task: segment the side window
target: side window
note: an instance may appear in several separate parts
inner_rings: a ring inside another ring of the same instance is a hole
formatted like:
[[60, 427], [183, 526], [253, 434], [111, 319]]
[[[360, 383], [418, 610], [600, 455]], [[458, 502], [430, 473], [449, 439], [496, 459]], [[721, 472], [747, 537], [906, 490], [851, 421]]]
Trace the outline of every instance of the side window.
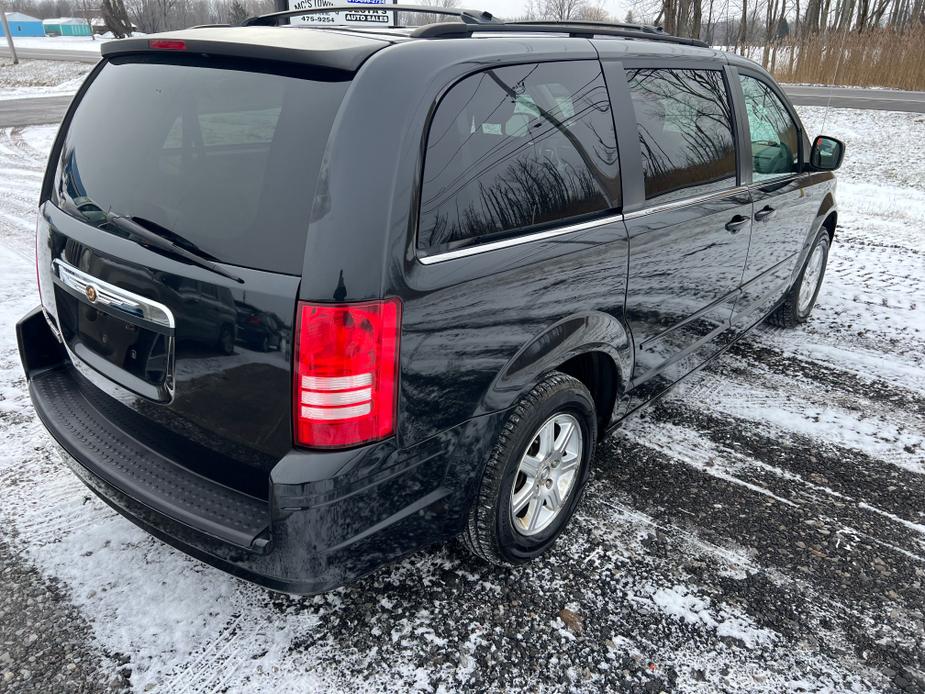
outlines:
[[734, 186], [736, 182], [736, 157], [730, 105], [722, 73], [714, 70], [669, 69], [646, 68], [626, 71], [638, 127], [647, 200], [663, 196], [667, 199], [681, 198]]
[[799, 132], [796, 125], [787, 110], [773, 91], [765, 83], [755, 78], [740, 74], [740, 81], [744, 96], [749, 125], [752, 154], [753, 180], [757, 182], [799, 171]]
[[453, 86], [441, 101], [431, 123], [425, 156], [421, 195], [418, 240], [419, 248], [446, 246], [487, 238], [494, 234], [571, 220], [602, 212], [619, 204], [619, 164], [609, 100], [599, 63], [594, 60], [501, 67], [469, 76]]

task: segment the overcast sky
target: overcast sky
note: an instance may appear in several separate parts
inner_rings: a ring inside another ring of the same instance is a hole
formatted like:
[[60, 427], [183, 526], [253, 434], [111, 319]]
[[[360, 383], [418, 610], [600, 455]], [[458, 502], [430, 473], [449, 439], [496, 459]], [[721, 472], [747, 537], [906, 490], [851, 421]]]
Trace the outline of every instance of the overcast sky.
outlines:
[[[526, 4], [526, 0], [467, 0], [459, 4], [464, 7], [485, 10], [502, 17], [516, 17], [523, 14]], [[610, 14], [622, 21], [631, 3], [624, 0], [603, 0], [601, 4]], [[427, 4], [425, 1], [418, 4]]]
[[[523, 15], [528, 0], [458, 0], [458, 6], [470, 9], [486, 10], [500, 17], [513, 18]], [[601, 0], [600, 4], [616, 19], [622, 21], [625, 17], [627, 9], [633, 5], [633, 0]], [[410, 4], [426, 5], [430, 3], [425, 0], [411, 0]], [[400, 3], [408, 2], [408, 0], [399, 0]], [[589, 0], [596, 5], [596, 0]]]

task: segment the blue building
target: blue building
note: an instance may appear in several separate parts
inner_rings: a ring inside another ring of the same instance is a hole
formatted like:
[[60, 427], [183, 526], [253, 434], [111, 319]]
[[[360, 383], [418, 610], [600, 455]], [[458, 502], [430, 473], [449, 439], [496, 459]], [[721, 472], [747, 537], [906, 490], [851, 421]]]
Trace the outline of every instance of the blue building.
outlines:
[[[6, 12], [6, 16], [10, 27], [10, 32], [14, 39], [17, 37], [40, 37], [45, 36], [42, 20], [17, 12]], [[2, 22], [0, 22], [0, 36], [5, 36]]]

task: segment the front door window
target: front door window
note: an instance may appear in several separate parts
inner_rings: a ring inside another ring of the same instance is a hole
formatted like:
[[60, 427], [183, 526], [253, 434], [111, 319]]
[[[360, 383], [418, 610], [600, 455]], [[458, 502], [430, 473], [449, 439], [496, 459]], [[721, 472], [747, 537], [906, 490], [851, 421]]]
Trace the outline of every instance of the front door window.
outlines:
[[799, 131], [789, 113], [775, 93], [763, 82], [750, 76], [739, 75], [744, 96], [749, 125], [751, 145], [753, 180], [759, 182], [799, 172]]

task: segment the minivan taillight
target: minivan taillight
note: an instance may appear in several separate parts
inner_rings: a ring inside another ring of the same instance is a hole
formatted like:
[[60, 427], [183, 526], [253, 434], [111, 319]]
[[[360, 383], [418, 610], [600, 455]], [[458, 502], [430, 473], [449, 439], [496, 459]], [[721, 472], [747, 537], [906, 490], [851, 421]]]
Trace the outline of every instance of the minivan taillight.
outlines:
[[349, 304], [316, 304], [300, 302], [297, 310], [295, 367], [294, 418], [295, 443], [302, 446], [324, 448], [348, 447], [385, 438], [394, 434], [398, 378], [398, 359], [401, 307], [399, 299], [391, 299]]

